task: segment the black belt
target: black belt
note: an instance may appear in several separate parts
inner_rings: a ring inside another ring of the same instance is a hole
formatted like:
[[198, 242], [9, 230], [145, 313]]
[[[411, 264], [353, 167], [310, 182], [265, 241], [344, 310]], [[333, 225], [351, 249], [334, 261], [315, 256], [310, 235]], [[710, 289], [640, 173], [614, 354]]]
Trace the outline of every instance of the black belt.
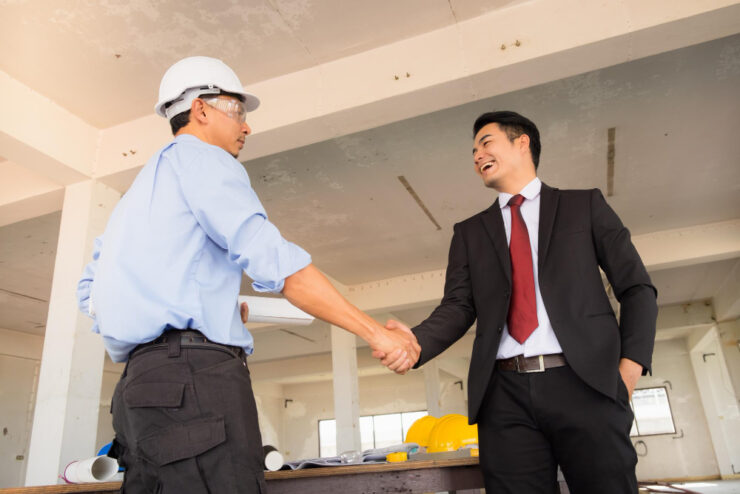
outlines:
[[228, 351], [236, 357], [241, 358], [245, 357], [243, 348], [214, 342], [210, 341], [207, 337], [197, 330], [189, 329], [183, 330], [176, 329], [166, 331], [157, 338], [149, 342], [137, 345], [130, 355], [133, 356], [137, 351], [145, 349], [168, 348], [171, 354], [173, 347], [177, 347], [178, 355], [180, 347], [187, 347], [206, 348], [209, 346], [215, 346]]
[[507, 371], [515, 371], [520, 373], [543, 372], [547, 369], [552, 368], [566, 366], [567, 362], [563, 354], [552, 354], [527, 357], [520, 355], [511, 358], [496, 360], [497, 369]]

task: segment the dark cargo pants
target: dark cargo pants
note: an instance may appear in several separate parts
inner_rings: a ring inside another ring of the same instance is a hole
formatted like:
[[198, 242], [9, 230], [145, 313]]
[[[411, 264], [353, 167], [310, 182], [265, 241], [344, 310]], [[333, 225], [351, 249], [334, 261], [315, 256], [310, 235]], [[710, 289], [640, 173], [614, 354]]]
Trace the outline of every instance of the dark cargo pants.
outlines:
[[248, 494], [266, 493], [262, 463], [262, 447], [250, 377], [243, 351], [211, 343], [181, 345], [179, 332], [166, 343], [139, 347], [134, 351], [116, 387], [112, 401], [113, 426], [116, 434], [112, 455], [118, 456], [120, 464], [126, 468], [122, 490], [126, 494]]

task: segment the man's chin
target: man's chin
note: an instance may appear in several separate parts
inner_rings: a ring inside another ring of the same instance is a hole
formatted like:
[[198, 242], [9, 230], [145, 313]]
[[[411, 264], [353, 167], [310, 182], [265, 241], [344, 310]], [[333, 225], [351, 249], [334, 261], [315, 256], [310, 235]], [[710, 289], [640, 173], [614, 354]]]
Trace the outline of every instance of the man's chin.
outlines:
[[497, 181], [492, 179], [487, 179], [489, 180], [484, 179], [483, 181], [485, 186], [488, 188], [496, 189]]

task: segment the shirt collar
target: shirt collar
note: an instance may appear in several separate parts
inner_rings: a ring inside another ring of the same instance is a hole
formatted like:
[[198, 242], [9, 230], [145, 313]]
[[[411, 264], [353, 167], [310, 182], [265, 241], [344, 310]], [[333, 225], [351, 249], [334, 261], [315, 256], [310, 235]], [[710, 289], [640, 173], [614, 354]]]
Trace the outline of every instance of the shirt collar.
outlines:
[[[536, 198], [540, 193], [542, 184], [539, 178], [535, 177], [534, 179], [521, 189], [520, 193], [526, 200], [532, 200]], [[498, 197], [499, 199], [499, 205], [501, 209], [508, 206], [509, 201], [513, 195], [505, 192], [500, 192]]]

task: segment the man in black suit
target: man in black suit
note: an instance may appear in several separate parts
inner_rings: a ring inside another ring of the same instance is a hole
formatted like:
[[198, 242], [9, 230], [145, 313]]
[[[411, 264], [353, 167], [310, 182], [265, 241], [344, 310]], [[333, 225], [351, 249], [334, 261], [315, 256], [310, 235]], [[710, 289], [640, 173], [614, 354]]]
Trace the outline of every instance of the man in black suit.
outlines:
[[[416, 368], [436, 356], [465, 334], [477, 317], [477, 326], [468, 379], [470, 422], [478, 424], [482, 468], [488, 493], [557, 493], [556, 471], [559, 464], [572, 493], [638, 493], [635, 473], [636, 455], [628, 435], [634, 418], [628, 401], [640, 375], [650, 371], [657, 313], [656, 292], [626, 229], [598, 190], [561, 190], [544, 185], [536, 176], [541, 146], [538, 129], [529, 119], [508, 110], [482, 114], [474, 124], [473, 166], [485, 185], [498, 191], [498, 200], [488, 209], [454, 226], [443, 299], [430, 316], [412, 330], [422, 349]], [[408, 364], [396, 354], [374, 354], [393, 370], [404, 372]], [[619, 322], [610, 305], [599, 268], [603, 270], [620, 304]], [[403, 324], [390, 320], [387, 327], [409, 332]]]

